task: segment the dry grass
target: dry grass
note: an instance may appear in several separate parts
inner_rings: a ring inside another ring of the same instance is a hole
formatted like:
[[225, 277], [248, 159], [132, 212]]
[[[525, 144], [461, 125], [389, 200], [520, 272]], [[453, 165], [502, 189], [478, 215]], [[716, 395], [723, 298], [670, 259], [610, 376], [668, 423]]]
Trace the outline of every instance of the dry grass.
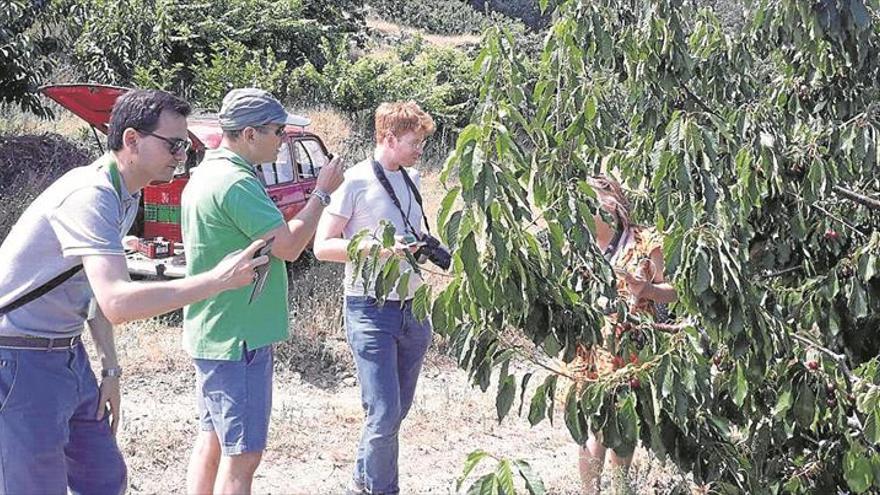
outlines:
[[0, 108], [0, 134], [21, 135], [52, 133], [75, 139], [91, 138], [91, 131], [89, 125], [75, 115], [56, 104], [52, 103], [48, 106], [54, 111], [55, 118], [48, 120], [41, 119], [32, 114], [23, 112], [16, 108], [7, 106]]
[[302, 112], [311, 118], [311, 124], [307, 129], [311, 132], [319, 135], [329, 150], [333, 151], [338, 150], [343, 146], [352, 135], [352, 125], [350, 120], [342, 113], [331, 107], [325, 107], [319, 106], [304, 109]]

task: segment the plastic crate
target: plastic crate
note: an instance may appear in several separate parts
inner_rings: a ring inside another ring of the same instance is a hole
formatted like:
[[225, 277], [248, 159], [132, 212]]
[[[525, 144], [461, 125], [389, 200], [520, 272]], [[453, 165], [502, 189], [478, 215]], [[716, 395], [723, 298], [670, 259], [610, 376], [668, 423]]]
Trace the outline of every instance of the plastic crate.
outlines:
[[179, 224], [149, 222], [145, 222], [144, 227], [144, 233], [143, 237], [147, 239], [161, 237], [167, 240], [177, 242], [182, 242], [181, 228]]
[[149, 204], [144, 204], [144, 222], [158, 222], [158, 212], [157, 205]]
[[173, 205], [180, 206], [182, 192], [188, 180], [184, 178], [179, 179], [175, 179], [170, 182], [146, 186], [144, 190], [144, 204]]
[[165, 240], [151, 239], [149, 240], [139, 240], [138, 245], [138, 251], [142, 253], [149, 258], [154, 259], [166, 258], [174, 255], [174, 242]]
[[156, 206], [157, 210], [157, 222], [162, 223], [172, 223], [170, 217], [170, 207], [166, 205], [161, 204]]

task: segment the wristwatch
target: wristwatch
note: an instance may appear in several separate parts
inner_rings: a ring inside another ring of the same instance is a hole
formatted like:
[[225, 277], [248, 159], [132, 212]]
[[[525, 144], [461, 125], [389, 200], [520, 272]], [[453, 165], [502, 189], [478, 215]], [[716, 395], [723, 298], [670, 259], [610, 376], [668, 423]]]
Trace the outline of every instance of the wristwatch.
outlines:
[[122, 368], [117, 366], [118, 367], [114, 367], [103, 369], [101, 373], [102, 378], [109, 377], [114, 377], [118, 378], [122, 376]]
[[318, 198], [322, 206], [325, 207], [329, 205], [331, 201], [331, 196], [327, 193], [316, 188], [312, 193], [312, 195]]

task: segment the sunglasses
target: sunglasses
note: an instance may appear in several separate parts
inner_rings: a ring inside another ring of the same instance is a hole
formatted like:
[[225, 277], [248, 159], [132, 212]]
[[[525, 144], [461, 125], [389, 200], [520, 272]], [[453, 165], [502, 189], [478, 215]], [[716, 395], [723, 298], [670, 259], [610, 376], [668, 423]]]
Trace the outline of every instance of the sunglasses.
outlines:
[[189, 150], [192, 144], [188, 139], [174, 139], [155, 134], [154, 133], [138, 129], [134, 129], [139, 133], [159, 139], [165, 142], [168, 146], [168, 150], [170, 154], [175, 155], [182, 151], [185, 153]]
[[[285, 127], [286, 126], [282, 125], [278, 127], [273, 131], [273, 132], [276, 137], [283, 137], [285, 134]], [[258, 126], [259, 129], [268, 131], [269, 128], [266, 126]]]

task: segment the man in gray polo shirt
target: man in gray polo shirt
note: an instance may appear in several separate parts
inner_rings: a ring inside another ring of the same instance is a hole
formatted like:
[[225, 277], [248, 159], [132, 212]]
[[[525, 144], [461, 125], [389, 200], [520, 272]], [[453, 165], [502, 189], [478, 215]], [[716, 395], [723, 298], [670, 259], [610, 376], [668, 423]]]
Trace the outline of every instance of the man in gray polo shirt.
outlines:
[[[186, 118], [190, 111], [188, 103], [162, 91], [130, 91], [119, 98], [112, 111], [108, 131], [108, 153], [90, 165], [74, 169], [57, 180], [27, 208], [0, 247], [0, 367], [0, 495], [8, 494], [121, 493], [126, 490], [126, 468], [114, 438], [119, 416], [119, 375], [111, 325], [161, 314], [212, 295], [252, 283], [255, 267], [268, 261], [266, 257], [252, 259], [262, 240], [198, 276], [166, 282], [131, 282], [128, 274], [121, 240], [136, 216], [141, 189], [152, 181], [169, 181], [177, 164], [184, 159], [189, 146]], [[79, 336], [87, 322], [103, 366], [100, 388]]]

